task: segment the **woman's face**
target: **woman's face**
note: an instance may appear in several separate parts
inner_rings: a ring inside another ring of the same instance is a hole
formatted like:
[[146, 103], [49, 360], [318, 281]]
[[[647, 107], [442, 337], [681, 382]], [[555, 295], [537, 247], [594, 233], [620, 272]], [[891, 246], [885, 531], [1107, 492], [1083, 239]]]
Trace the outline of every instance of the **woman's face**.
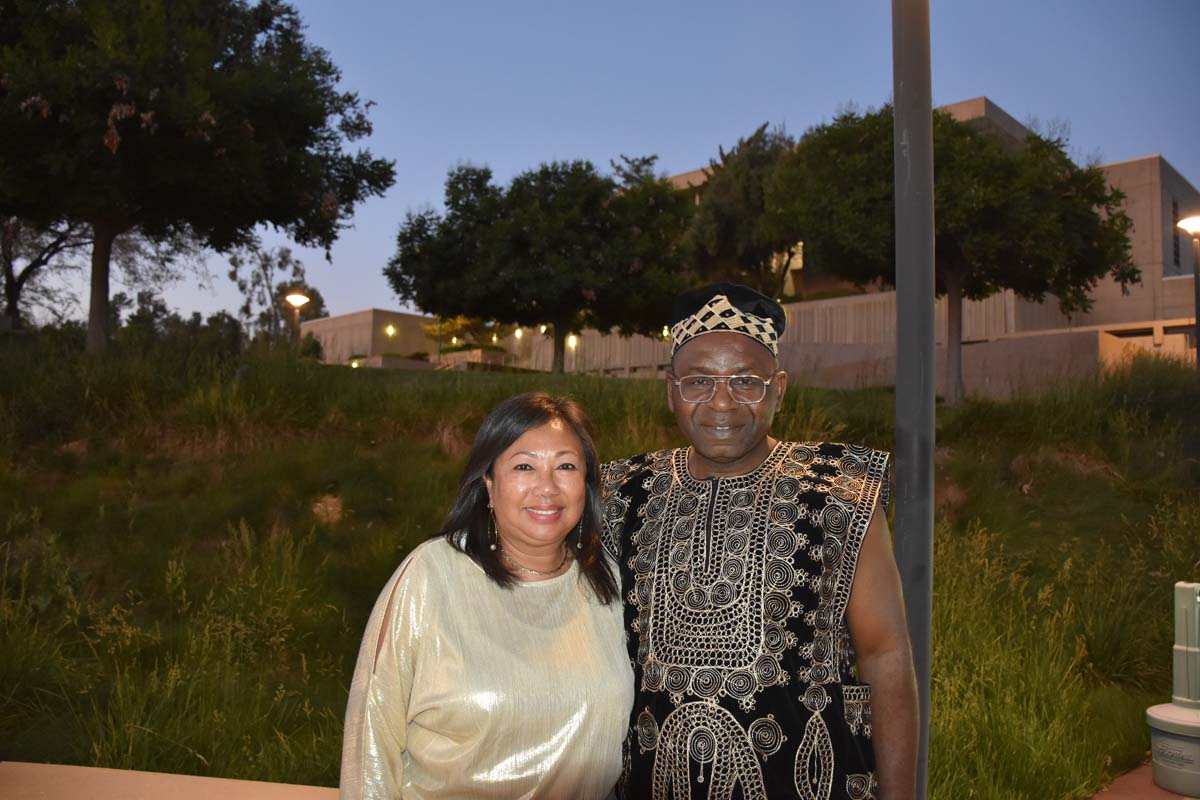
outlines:
[[586, 466], [582, 445], [578, 437], [564, 421], [557, 419], [527, 431], [496, 459], [492, 467], [492, 475], [485, 480], [494, 512], [501, 546], [522, 553], [533, 553], [562, 542], [581, 519], [585, 501]]

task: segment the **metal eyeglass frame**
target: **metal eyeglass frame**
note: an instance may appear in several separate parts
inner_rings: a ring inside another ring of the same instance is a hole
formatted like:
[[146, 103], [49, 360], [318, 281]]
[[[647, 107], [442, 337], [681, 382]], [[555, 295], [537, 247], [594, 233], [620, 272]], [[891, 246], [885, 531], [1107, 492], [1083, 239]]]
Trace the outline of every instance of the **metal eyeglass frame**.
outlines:
[[[731, 399], [738, 404], [751, 405], [760, 403], [766, 399], [767, 391], [778, 375], [774, 375], [769, 379], [764, 379], [757, 375], [746, 374], [740, 375], [715, 375], [694, 374], [676, 378], [670, 378], [683, 402], [698, 404], [710, 402], [716, 395], [719, 383], [724, 382]], [[757, 378], [763, 382], [763, 395], [758, 400], [750, 401], [737, 399], [729, 387], [729, 381], [736, 378], [748, 378], [750, 377]], [[706, 378], [713, 380], [712, 391], [706, 398], [699, 400], [691, 400], [684, 397], [681, 387], [682, 380], [698, 377]]]

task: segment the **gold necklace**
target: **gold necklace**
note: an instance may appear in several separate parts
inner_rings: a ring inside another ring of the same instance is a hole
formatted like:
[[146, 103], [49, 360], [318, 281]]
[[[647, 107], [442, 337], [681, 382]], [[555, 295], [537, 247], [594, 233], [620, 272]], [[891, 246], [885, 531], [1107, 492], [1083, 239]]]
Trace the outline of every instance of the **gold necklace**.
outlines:
[[567, 562], [570, 556], [570, 550], [564, 545], [563, 558], [556, 567], [547, 571], [536, 570], [525, 566], [514, 560], [507, 552], [504, 548], [500, 547], [498, 549], [501, 556], [507, 563], [522, 573], [541, 576], [553, 575], [560, 571]]

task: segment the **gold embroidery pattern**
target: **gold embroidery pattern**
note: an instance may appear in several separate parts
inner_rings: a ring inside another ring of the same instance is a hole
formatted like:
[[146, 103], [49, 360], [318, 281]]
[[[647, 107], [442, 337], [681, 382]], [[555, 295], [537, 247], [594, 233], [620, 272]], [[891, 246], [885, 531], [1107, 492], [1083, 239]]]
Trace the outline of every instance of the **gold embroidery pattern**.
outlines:
[[775, 719], [773, 714], [769, 714], [765, 717], [756, 720], [748, 727], [748, 735], [754, 748], [764, 761], [777, 752], [788, 737], [783, 732], [782, 728]]
[[876, 800], [877, 782], [873, 772], [849, 774], [846, 781], [846, 792], [849, 800]]
[[845, 714], [847, 725], [851, 733], [856, 735], [861, 734], [870, 739], [871, 734], [871, 708], [870, 704], [871, 692], [870, 687], [865, 685], [848, 685], [843, 687], [843, 695]]
[[696, 765], [696, 783], [710, 783], [706, 796], [712, 800], [728, 800], [734, 796], [734, 791], [740, 784], [742, 796], [748, 798], [766, 797], [766, 793], [755, 750], [748, 736], [731, 713], [717, 705], [702, 701], [686, 703], [673, 710], [663, 724], [653, 770], [652, 790], [654, 798], [686, 798], [691, 796], [692, 764]]
[[796, 644], [796, 637], [786, 630], [787, 619], [800, 615], [801, 605], [792, 599], [792, 590], [801, 581], [791, 561], [801, 540], [792, 526], [805, 510], [791, 500], [799, 494], [800, 483], [788, 475], [773, 484], [769, 483], [790, 451], [781, 447], [757, 470], [740, 478], [726, 479], [713, 490], [689, 477], [686, 466], [687, 450], [669, 451], [654, 459], [651, 475], [647, 478], [648, 500], [638, 512], [644, 522], [633, 536], [634, 554], [628, 562], [635, 578], [631, 600], [639, 611], [633, 627], [638, 636], [643, 689], [667, 692], [677, 706], [687, 696], [710, 700], [720, 697], [734, 697], [745, 711], [754, 708], [754, 695], [767, 687], [788, 683], [790, 675], [782, 668], [781, 653]]
[[794, 770], [794, 782], [798, 796], [804, 800], [829, 800], [831, 795], [834, 766], [834, 753], [830, 735], [821, 713], [814, 713], [806, 723], [804, 736], [796, 754]]

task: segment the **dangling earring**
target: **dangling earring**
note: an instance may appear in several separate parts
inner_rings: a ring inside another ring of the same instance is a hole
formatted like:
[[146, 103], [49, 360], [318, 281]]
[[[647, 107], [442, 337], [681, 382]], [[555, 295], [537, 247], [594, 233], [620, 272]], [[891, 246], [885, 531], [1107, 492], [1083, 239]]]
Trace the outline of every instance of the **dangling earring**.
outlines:
[[489, 537], [490, 543], [489, 548], [492, 552], [497, 550], [497, 541], [498, 537], [494, 511], [489, 505]]
[[581, 517], [577, 527], [577, 540], [575, 546], [576, 550], [583, 550], [583, 517]]

